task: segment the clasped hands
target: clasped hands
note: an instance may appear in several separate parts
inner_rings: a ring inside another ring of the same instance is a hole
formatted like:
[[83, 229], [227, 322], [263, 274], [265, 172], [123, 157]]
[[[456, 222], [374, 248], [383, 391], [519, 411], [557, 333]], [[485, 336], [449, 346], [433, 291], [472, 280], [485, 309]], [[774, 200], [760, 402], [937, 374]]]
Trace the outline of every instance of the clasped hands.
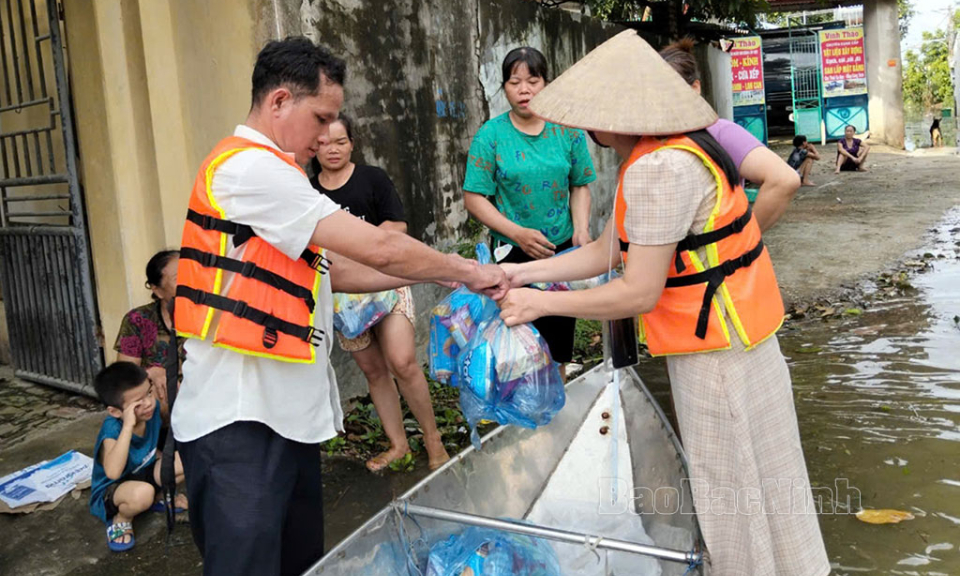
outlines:
[[[535, 290], [524, 288], [518, 273], [520, 264], [486, 264], [482, 265], [473, 261], [475, 266], [475, 273], [470, 281], [464, 284], [469, 290], [486, 296], [496, 301], [501, 310], [500, 316], [509, 327], [529, 322], [544, 315], [542, 308], [538, 302], [538, 295], [541, 302], [543, 292]], [[446, 283], [442, 284], [449, 287], [457, 287]]]

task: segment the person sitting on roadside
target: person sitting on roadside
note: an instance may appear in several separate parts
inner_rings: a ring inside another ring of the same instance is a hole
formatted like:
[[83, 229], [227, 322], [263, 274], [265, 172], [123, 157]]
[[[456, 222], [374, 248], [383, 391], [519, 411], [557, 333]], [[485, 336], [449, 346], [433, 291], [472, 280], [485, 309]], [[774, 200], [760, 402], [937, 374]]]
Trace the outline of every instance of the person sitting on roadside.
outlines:
[[[392, 311], [369, 330], [352, 339], [336, 333], [341, 349], [350, 354], [367, 379], [371, 397], [390, 443], [389, 450], [370, 459], [365, 465], [373, 472], [382, 470], [410, 452], [398, 395], [398, 388], [421, 427], [431, 470], [436, 469], [449, 459], [437, 427], [428, 384], [416, 357], [414, 324], [416, 315], [410, 286], [396, 289], [398, 300]], [[321, 141], [314, 163], [316, 174], [311, 180], [311, 185], [351, 214], [375, 226], [405, 234], [407, 230], [403, 205], [391, 180], [384, 170], [374, 166], [358, 165], [351, 160], [354, 144], [352, 121], [342, 113], [329, 127], [329, 135]]]
[[[169, 422], [165, 364], [172, 335], [171, 303], [175, 296], [177, 269], [180, 254], [178, 250], [163, 250], [151, 257], [146, 266], [146, 286], [151, 292], [152, 302], [130, 310], [123, 319], [113, 348], [118, 352], [117, 360], [133, 363], [145, 369], [160, 404], [160, 410], [165, 430]], [[182, 349], [179, 357], [183, 360]], [[161, 442], [166, 437], [162, 433]]]
[[[89, 505], [90, 512], [106, 524], [107, 543], [110, 550], [117, 552], [129, 550], [135, 543], [132, 522], [135, 517], [154, 506], [155, 497], [161, 486], [161, 463], [157, 455], [157, 446], [160, 435], [161, 420], [158, 401], [154, 396], [153, 387], [147, 373], [142, 367], [130, 362], [117, 362], [102, 370], [95, 378], [94, 387], [101, 401], [107, 405], [107, 417], [101, 426], [94, 451], [94, 467], [92, 475], [92, 489]], [[184, 476], [179, 454], [175, 454], [175, 474], [178, 483], [183, 482]], [[178, 495], [177, 506], [185, 508], [187, 504], [185, 496]]]
[[787, 163], [790, 167], [795, 169], [800, 176], [802, 186], [816, 186], [809, 178], [809, 175], [812, 169], [813, 162], [820, 159], [820, 155], [814, 146], [808, 141], [806, 136], [802, 135], [796, 135], [793, 140], [794, 149], [787, 159]]
[[837, 142], [837, 158], [835, 174], [839, 174], [842, 171], [851, 171], [866, 172], [865, 161], [869, 152], [869, 146], [860, 139], [854, 137], [855, 133], [855, 129], [851, 124], [845, 127], [845, 137]]

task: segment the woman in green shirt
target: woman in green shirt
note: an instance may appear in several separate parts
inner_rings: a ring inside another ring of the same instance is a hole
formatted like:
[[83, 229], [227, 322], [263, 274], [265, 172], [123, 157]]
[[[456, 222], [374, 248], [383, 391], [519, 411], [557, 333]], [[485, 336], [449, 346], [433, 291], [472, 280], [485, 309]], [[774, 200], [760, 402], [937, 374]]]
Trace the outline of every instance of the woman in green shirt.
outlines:
[[[470, 148], [464, 185], [466, 207], [470, 214], [489, 228], [494, 241], [494, 256], [498, 263], [508, 262], [517, 263], [546, 258], [568, 248], [589, 243], [590, 192], [588, 184], [597, 178], [583, 131], [547, 122], [533, 115], [527, 104], [547, 83], [547, 66], [545, 56], [535, 48], [521, 47], [508, 53], [502, 64], [503, 88], [511, 110], [485, 123], [476, 134]], [[534, 323], [547, 342], [554, 360], [562, 364], [572, 361], [575, 318], [545, 317]]]

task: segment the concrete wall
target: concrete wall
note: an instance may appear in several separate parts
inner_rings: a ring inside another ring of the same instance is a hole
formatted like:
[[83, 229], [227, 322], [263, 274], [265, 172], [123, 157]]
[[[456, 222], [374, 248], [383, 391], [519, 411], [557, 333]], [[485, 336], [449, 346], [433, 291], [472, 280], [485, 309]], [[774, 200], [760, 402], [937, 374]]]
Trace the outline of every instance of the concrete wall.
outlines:
[[[388, 12], [377, 2], [302, 0], [298, 18], [302, 33], [347, 58], [348, 64], [344, 110], [357, 120], [358, 145], [354, 160], [383, 167], [392, 178], [406, 208], [412, 236], [444, 250], [461, 235], [468, 218], [461, 198], [466, 156], [473, 135], [486, 120], [509, 109], [502, 91], [500, 64], [508, 51], [523, 44], [539, 48], [547, 57], [552, 75], [557, 75], [617, 31], [616, 27], [558, 10], [546, 10], [521, 0], [471, 0], [453, 3], [446, 0], [397, 0]], [[591, 144], [599, 181], [593, 185], [593, 231], [598, 231], [611, 212], [618, 160], [612, 152], [601, 152]], [[422, 352], [428, 336], [428, 312], [445, 291], [426, 286], [413, 288], [419, 317], [417, 331], [419, 348]], [[345, 397], [365, 393], [365, 382], [354, 364], [338, 350], [334, 360]]]
[[905, 136], [902, 84], [902, 67], [897, 4], [895, 0], [865, 0], [864, 5], [864, 42], [869, 98], [868, 110], [870, 122], [870, 138], [897, 148], [903, 148]]
[[[409, 213], [411, 234], [441, 249], [449, 249], [464, 230], [468, 217], [461, 200], [466, 154], [474, 132], [492, 115], [507, 109], [498, 85], [500, 62], [509, 49], [526, 43], [543, 50], [555, 75], [617, 31], [616, 27], [557, 10], [546, 10], [524, 0], [395, 0], [388, 11], [376, 0], [98, 0], [64, 0], [80, 153], [100, 308], [108, 361], [114, 359], [112, 345], [124, 312], [148, 300], [143, 267], [156, 250], [178, 245], [183, 215], [197, 166], [216, 142], [244, 120], [249, 106], [250, 76], [257, 51], [267, 40], [301, 33], [330, 48], [349, 62], [344, 110], [357, 118], [358, 148], [354, 160], [383, 167], [393, 179]], [[594, 232], [610, 214], [617, 167], [615, 154], [592, 149], [600, 178], [594, 186]], [[345, 398], [365, 393], [367, 387], [352, 361], [338, 351], [335, 362]], [[444, 290], [421, 286], [413, 290], [419, 311], [418, 340], [425, 343], [427, 314]]]

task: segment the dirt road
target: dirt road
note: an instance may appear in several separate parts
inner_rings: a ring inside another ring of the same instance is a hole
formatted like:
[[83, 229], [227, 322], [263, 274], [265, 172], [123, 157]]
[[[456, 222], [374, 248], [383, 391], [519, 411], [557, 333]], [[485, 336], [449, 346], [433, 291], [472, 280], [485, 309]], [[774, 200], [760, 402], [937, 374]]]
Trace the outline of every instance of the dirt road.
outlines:
[[859, 278], [879, 272], [898, 260], [908, 251], [919, 246], [923, 235], [949, 208], [960, 203], [960, 158], [954, 148], [924, 149], [909, 154], [878, 146], [873, 148], [867, 161], [869, 172], [834, 175], [828, 160], [833, 155], [824, 153], [825, 160], [816, 163], [811, 178], [818, 186], [811, 188], [801, 188], [790, 208], [778, 224], [763, 236], [771, 252], [781, 288], [788, 305], [828, 295], [844, 285], [852, 285]]

